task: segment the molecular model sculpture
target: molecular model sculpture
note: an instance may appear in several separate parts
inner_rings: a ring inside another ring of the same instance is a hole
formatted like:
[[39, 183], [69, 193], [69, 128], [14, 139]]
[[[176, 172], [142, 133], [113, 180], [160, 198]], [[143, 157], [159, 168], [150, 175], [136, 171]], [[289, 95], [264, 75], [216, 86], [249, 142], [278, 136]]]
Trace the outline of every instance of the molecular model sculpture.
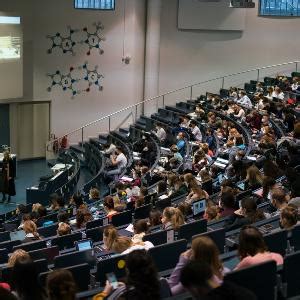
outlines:
[[101, 22], [93, 22], [94, 30], [90, 32], [86, 26], [82, 29], [73, 29], [69, 26], [67, 27], [68, 31], [68, 35], [64, 36], [58, 32], [53, 35], [47, 35], [46, 38], [51, 40], [51, 45], [47, 52], [48, 54], [52, 54], [55, 49], [60, 49], [64, 54], [69, 53], [76, 55], [74, 48], [79, 45], [85, 45], [89, 48], [85, 54], [90, 55], [92, 49], [97, 49], [100, 55], [101, 54], [105, 53], [101, 47], [102, 41], [105, 41], [105, 37], [101, 34], [104, 27]]
[[98, 66], [96, 66], [92, 69], [88, 69], [88, 64], [86, 61], [83, 65], [76, 67], [70, 67], [67, 73], [63, 73], [59, 70], [55, 71], [55, 73], [51, 73], [47, 74], [51, 81], [50, 85], [47, 89], [48, 92], [51, 92], [53, 88], [57, 86], [62, 88], [63, 91], [71, 91], [71, 98], [74, 99], [76, 95], [78, 95], [84, 92], [90, 92], [92, 86], [96, 86], [100, 92], [104, 89], [101, 83], [101, 79], [105, 77], [98, 72]]

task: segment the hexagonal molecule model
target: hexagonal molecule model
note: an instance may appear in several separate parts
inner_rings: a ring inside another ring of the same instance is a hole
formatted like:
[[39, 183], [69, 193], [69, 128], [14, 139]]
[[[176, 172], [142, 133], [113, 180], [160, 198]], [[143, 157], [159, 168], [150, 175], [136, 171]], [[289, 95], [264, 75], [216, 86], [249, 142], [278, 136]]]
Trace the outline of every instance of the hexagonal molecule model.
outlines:
[[63, 53], [70, 53], [75, 56], [74, 47], [77, 43], [76, 42], [73, 38], [73, 34], [79, 31], [78, 29], [72, 29], [72, 28], [68, 26], [69, 33], [68, 36], [63, 36], [58, 32], [54, 35], [47, 35], [47, 38], [51, 40], [52, 41], [52, 45], [51, 46], [47, 51], [48, 54], [51, 54], [53, 51], [53, 49], [57, 48], [61, 49]]

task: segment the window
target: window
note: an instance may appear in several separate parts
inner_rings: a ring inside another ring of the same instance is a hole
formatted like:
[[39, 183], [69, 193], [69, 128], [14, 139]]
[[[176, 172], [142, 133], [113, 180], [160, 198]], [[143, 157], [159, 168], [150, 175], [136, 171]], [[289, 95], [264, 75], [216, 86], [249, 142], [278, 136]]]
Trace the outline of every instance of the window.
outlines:
[[263, 16], [300, 16], [300, 0], [260, 0], [260, 3], [259, 14]]
[[74, 0], [74, 7], [77, 9], [87, 9], [106, 10], [114, 10], [115, 8], [115, 0]]

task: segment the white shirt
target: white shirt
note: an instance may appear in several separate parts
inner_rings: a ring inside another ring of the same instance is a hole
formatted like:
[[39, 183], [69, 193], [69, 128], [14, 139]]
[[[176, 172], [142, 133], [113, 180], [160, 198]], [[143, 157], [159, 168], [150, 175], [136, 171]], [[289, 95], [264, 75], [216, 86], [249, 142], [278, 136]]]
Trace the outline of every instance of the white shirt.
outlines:
[[115, 151], [116, 147], [115, 145], [111, 143], [109, 147], [109, 148], [104, 151], [105, 154], [110, 154]]
[[127, 165], [127, 159], [125, 155], [123, 154], [125, 153], [120, 153], [117, 157], [116, 159], [117, 165], [119, 168], [125, 168]]
[[132, 246], [126, 250], [121, 253], [122, 254], [127, 254], [135, 250], [147, 250], [145, 251], [149, 250], [149, 249], [154, 247], [154, 246], [151, 242], [147, 241], [146, 241], [142, 243], [144, 244], [143, 245], [141, 244], [137, 244]]
[[238, 103], [246, 107], [251, 108], [252, 108], [252, 103], [248, 96], [246, 95], [245, 95], [237, 101]]
[[278, 99], [283, 100], [284, 98], [284, 93], [282, 92], [278, 94], [274, 91], [273, 90], [272, 97], [274, 97]]
[[195, 139], [195, 140], [200, 141], [202, 141], [202, 135], [200, 129], [199, 130], [198, 126], [196, 126], [192, 129], [192, 133]]
[[159, 128], [155, 134], [160, 141], [164, 141], [166, 138], [166, 133], [164, 129], [165, 128], [160, 127], [162, 128]]

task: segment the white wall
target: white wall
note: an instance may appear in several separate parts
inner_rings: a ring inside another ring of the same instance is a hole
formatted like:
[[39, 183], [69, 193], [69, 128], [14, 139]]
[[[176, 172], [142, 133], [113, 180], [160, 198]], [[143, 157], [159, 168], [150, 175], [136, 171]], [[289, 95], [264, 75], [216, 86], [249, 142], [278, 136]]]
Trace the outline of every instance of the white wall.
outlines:
[[[116, 11], [73, 10], [73, 0], [16, 0], [8, 1], [0, 0], [1, 9], [5, 11], [19, 11], [24, 20], [24, 100], [52, 100], [52, 110], [51, 131], [58, 136], [99, 118], [142, 100], [143, 95], [144, 54], [145, 38], [145, 0], [116, 0]], [[68, 71], [70, 66], [82, 66], [87, 60], [91, 69], [98, 64], [100, 73], [104, 74], [103, 89], [101, 93], [94, 85], [89, 93], [81, 93], [72, 100], [70, 91], [65, 92], [55, 86], [50, 93], [46, 90], [51, 81], [46, 75], [60, 69], [63, 73]], [[56, 48], [50, 56], [46, 51], [52, 43], [45, 37], [59, 32], [64, 36], [68, 34], [67, 26], [80, 29], [87, 27], [90, 32], [94, 31], [93, 22], [102, 21], [104, 28], [102, 32], [106, 39], [102, 45], [105, 54], [101, 55], [93, 48], [90, 56], [86, 56], [87, 46], [81, 45], [75, 47], [77, 55], [73, 56], [69, 53], [64, 54]], [[107, 129], [108, 121], [92, 127], [90, 131], [84, 131], [85, 138]], [[117, 125], [128, 115], [129, 111], [111, 120], [111, 126]], [[124, 44], [125, 54], [132, 57], [130, 64], [126, 65], [122, 61], [124, 36]], [[81, 138], [81, 133], [76, 136]]]
[[[73, 0], [41, 0], [35, 0], [34, 11], [34, 22], [38, 26], [34, 26], [34, 99], [50, 98], [52, 102], [52, 132], [58, 135], [62, 134], [94, 120], [137, 102], [141, 100], [143, 95], [144, 43], [144, 15], [144, 1], [138, 0], [127, 0], [125, 10], [125, 55], [130, 54], [132, 59], [129, 65], [122, 63], [122, 55], [124, 31], [124, 0], [116, 1], [116, 10], [103, 12], [87, 10], [73, 10]], [[103, 81], [104, 90], [100, 93], [96, 87], [92, 87], [90, 92], [81, 94], [72, 100], [69, 92], [63, 92], [58, 86], [49, 94], [46, 89], [50, 81], [45, 74], [49, 72], [54, 72], [58, 69], [63, 70], [68, 70], [70, 66], [82, 65], [87, 60], [90, 67], [99, 65], [99, 70], [105, 77]], [[65, 35], [67, 25], [80, 29], [86, 26], [92, 32], [94, 28], [92, 24], [99, 21], [103, 22], [104, 27], [103, 34], [107, 40], [103, 44], [104, 55], [100, 55], [94, 48], [90, 56], [86, 55], [87, 47], [82, 45], [75, 48], [77, 55], [63, 54], [55, 49], [51, 55], [46, 53], [50, 41], [45, 38], [47, 34], [52, 34], [58, 32]], [[107, 121], [105, 126], [96, 126], [84, 136], [94, 135], [102, 129], [107, 128]], [[125, 114], [112, 119], [112, 125], [118, 124]]]
[[[299, 51], [299, 42], [297, 38], [300, 26], [300, 18], [276, 18], [258, 17], [258, 4], [256, 0], [256, 8], [252, 9], [246, 9], [246, 22], [244, 31], [215, 31], [185, 30], [179, 31], [177, 28], [177, 0], [164, 0], [162, 9], [161, 26], [160, 72], [159, 75], [160, 89], [160, 93], [193, 83], [216, 77], [221, 75], [262, 66], [285, 62], [289, 60], [296, 60], [300, 58]], [[184, 93], [177, 93], [177, 98], [189, 96], [189, 90]], [[253, 74], [246, 74], [245, 80], [249, 79], [249, 75], [255, 80], [256, 74], [254, 71]], [[212, 89], [212, 84], [207, 84], [203, 90]], [[198, 94], [199, 90], [196, 89], [194, 95]], [[169, 97], [170, 102], [174, 100]], [[195, 15], [199, 12], [195, 11]]]

